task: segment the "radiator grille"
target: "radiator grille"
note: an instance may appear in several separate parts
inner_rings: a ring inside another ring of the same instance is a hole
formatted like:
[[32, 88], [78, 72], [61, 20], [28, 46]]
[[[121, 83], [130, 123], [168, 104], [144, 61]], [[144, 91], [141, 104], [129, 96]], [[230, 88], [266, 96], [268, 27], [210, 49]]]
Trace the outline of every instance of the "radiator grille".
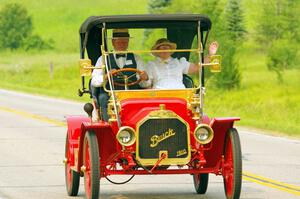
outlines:
[[186, 124], [176, 118], [162, 118], [160, 119], [149, 119], [144, 122], [139, 128], [138, 144], [139, 146], [138, 150], [140, 158], [145, 159], [159, 159], [159, 151], [168, 151], [168, 158], [187, 158], [189, 150], [188, 149], [188, 130]]

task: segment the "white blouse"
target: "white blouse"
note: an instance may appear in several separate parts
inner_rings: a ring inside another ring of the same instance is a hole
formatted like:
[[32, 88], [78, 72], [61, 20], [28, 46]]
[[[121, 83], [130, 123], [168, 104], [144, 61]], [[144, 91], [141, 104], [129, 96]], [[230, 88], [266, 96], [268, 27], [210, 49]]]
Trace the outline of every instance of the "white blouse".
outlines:
[[185, 88], [184, 84], [183, 83], [183, 74], [187, 74], [189, 69], [190, 63], [183, 57], [179, 59], [170, 57], [169, 59], [163, 61], [158, 57], [153, 61], [148, 62], [146, 69], [147, 72], [150, 80], [152, 81], [152, 88], [157, 89], [178, 89]]

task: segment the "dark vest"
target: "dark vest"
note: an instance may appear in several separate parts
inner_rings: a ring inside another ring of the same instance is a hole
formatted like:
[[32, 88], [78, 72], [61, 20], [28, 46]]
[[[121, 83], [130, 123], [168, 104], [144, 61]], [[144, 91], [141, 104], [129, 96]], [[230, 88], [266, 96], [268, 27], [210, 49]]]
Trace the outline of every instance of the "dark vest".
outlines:
[[[134, 54], [130, 53], [128, 53], [126, 59], [125, 64], [123, 67], [124, 68], [132, 68], [136, 69], [137, 68], [137, 64], [135, 58], [134, 59]], [[117, 64], [115, 58], [113, 54], [110, 54], [109, 56], [109, 60], [108, 64], [110, 64], [111, 69], [120, 69]], [[123, 79], [121, 78], [119, 78], [123, 76], [117, 77], [113, 77], [114, 81], [120, 83], [124, 83]], [[129, 82], [133, 82], [137, 80], [137, 78], [135, 74], [134, 76], [129, 79]], [[115, 90], [124, 90], [124, 87], [114, 85]], [[134, 74], [133, 72], [123, 72], [123, 74], [128, 76], [128, 77]], [[138, 89], [139, 87], [139, 85], [132, 85], [134, 86], [129, 86], [129, 89]], [[127, 61], [131, 61], [131, 64], [127, 65], [126, 64]], [[107, 88], [109, 88], [108, 83], [107, 84]]]

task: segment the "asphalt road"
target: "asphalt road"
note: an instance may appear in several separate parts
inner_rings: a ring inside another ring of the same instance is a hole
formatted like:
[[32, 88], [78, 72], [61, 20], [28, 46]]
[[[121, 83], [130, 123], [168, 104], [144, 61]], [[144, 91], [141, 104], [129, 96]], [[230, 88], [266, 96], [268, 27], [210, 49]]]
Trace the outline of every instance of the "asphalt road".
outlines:
[[[82, 108], [83, 104], [79, 103], [17, 93], [0, 89], [0, 199], [34, 199], [73, 198], [67, 196], [64, 179], [64, 167], [63, 163], [66, 129], [64, 122], [64, 115], [78, 115], [83, 114]], [[281, 199], [300, 198], [300, 141], [264, 135], [242, 128], [238, 128], [241, 137], [243, 157], [243, 181], [241, 198], [253, 199], [264, 198]], [[178, 199], [182, 198], [189, 199], [220, 199], [225, 198], [222, 177], [210, 175], [207, 193], [201, 196], [195, 194], [191, 175], [169, 175], [167, 176], [136, 176], [130, 183], [123, 185], [113, 185], [105, 180], [101, 180], [100, 190], [100, 198], [107, 199], [156, 199], [160, 198], [169, 199]], [[84, 198], [84, 187], [81, 181], [78, 198]], [[117, 182], [121, 177], [113, 177]]]

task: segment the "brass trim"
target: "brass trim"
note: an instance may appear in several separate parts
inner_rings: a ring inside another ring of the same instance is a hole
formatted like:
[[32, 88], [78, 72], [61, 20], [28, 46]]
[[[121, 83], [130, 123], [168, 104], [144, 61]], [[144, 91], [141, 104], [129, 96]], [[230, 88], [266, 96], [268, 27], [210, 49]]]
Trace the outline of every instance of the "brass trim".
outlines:
[[200, 49], [177, 49], [171, 50], [172, 49], [168, 50], [134, 50], [118, 51], [111, 51], [109, 52], [105, 51], [104, 55], [115, 54], [124, 54], [131, 53], [136, 54], [147, 53], [151, 53], [168, 52], [200, 52]]
[[[148, 166], [155, 165], [159, 158], [155, 159], [144, 159], [140, 157], [139, 152], [139, 127], [148, 120], [151, 119], [177, 119], [184, 123], [187, 129], [187, 150], [188, 156], [184, 158], [169, 158], [163, 159], [160, 165], [184, 165], [188, 163], [190, 161], [191, 157], [190, 136], [190, 128], [188, 123], [174, 112], [170, 110], [154, 110], [156, 111], [151, 111], [146, 117], [138, 122], [136, 126], [137, 131], [136, 132], [136, 159], [143, 165]], [[160, 157], [161, 153], [159, 156]]]
[[89, 59], [80, 59], [79, 61], [80, 75], [83, 76], [91, 76], [92, 70], [90, 70], [94, 67], [91, 64], [91, 60]]
[[83, 166], [81, 166], [80, 170], [82, 170], [80, 171], [84, 173], [86, 170], [86, 168], [83, 164]]
[[222, 61], [222, 56], [220, 55], [211, 55], [210, 58], [210, 63], [208, 64], [206, 64], [206, 66], [210, 66], [210, 71], [213, 73], [221, 72], [221, 67], [222, 69], [221, 65]]
[[[203, 144], [207, 144], [211, 142], [214, 136], [214, 132], [213, 130], [209, 125], [205, 124], [199, 124], [195, 129], [193, 135], [194, 133], [194, 137], [198, 143]], [[195, 134], [196, 134], [196, 131], [200, 128], [205, 128], [210, 132], [210, 136], [209, 137], [206, 141], [202, 141], [198, 140], [198, 139]]]
[[[78, 155], [79, 149], [78, 148], [74, 148], [74, 165], [76, 169], [78, 165]], [[78, 139], [78, 143], [80, 138], [80, 136]]]
[[159, 151], [159, 157], [162, 157], [162, 154], [165, 154], [167, 159], [168, 157], [168, 151], [164, 150], [160, 150], [162, 151]]
[[189, 103], [188, 102], [188, 106], [187, 108], [191, 110], [193, 115], [192, 118], [192, 119], [197, 120], [201, 119], [200, 118], [200, 98], [199, 94], [194, 94], [191, 99]]
[[115, 107], [112, 99], [109, 99], [108, 103], [107, 112], [109, 119], [113, 120], [111, 121], [114, 121], [118, 120], [116, 118], [117, 116], [115, 115], [119, 114], [119, 113], [121, 110], [121, 106], [119, 102], [120, 101], [116, 101], [116, 104], [117, 110], [115, 110]]
[[[121, 145], [124, 146], [129, 146], [133, 145], [136, 141], [136, 138], [135, 131], [132, 127], [126, 126], [121, 127], [118, 131], [118, 132], [116, 136], [116, 138]], [[120, 139], [119, 135], [122, 131], [126, 130], [127, 130], [131, 132], [133, 137], [129, 143], [125, 144], [120, 141]]]
[[160, 135], [153, 135], [150, 139], [152, 143], [150, 143], [150, 147], [153, 148], [154, 148], [161, 142], [171, 137], [176, 135], [176, 131], [175, 133], [174, 130], [170, 128], [168, 130]]
[[161, 110], [165, 110], [166, 108], [165, 109], [165, 104], [161, 104], [159, 105], [160, 109]]
[[144, 90], [126, 90], [128, 91], [122, 90], [115, 90], [115, 95], [117, 100], [120, 101], [128, 99], [141, 98], [163, 98], [165, 97], [170, 98], [170, 96], [175, 96], [173, 97], [184, 99], [188, 101], [196, 92], [196, 89], [182, 89], [166, 90], [158, 89], [160, 90], [150, 89], [146, 89]]

